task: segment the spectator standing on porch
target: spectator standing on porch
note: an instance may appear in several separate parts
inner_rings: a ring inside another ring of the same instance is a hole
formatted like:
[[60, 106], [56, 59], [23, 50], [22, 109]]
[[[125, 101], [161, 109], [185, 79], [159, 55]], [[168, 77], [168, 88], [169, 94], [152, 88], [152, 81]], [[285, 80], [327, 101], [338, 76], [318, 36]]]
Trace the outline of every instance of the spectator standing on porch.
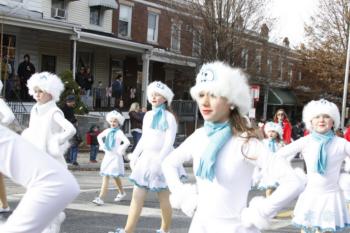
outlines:
[[24, 57], [24, 61], [21, 62], [18, 67], [17, 73], [19, 77], [20, 81], [21, 89], [21, 99], [24, 100], [30, 100], [27, 84], [28, 79], [35, 73], [35, 69], [34, 65], [30, 62], [30, 58], [29, 54], [25, 54]]
[[119, 74], [112, 83], [112, 97], [116, 98], [115, 99], [115, 107], [118, 108], [120, 107], [120, 101], [122, 100], [123, 94], [123, 83], [122, 76]]
[[79, 94], [84, 94], [85, 90], [85, 79], [84, 81], [85, 67], [83, 66], [81, 66], [79, 72], [76, 73], [76, 75], [75, 80], [77, 84], [78, 84], [81, 89], [81, 93]]
[[86, 94], [86, 96], [91, 96], [91, 92], [92, 86], [94, 82], [94, 77], [91, 73], [91, 71], [90, 67], [86, 67], [85, 73], [84, 76], [84, 87]]

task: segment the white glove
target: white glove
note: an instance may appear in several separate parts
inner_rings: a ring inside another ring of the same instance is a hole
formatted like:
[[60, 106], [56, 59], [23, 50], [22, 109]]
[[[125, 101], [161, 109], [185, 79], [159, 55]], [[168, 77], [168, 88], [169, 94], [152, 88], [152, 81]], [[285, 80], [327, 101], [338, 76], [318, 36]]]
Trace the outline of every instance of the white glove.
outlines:
[[197, 207], [198, 201], [198, 196], [196, 186], [191, 184], [185, 184], [180, 186], [175, 192], [170, 195], [170, 202], [172, 207], [176, 209], [181, 209], [183, 213], [187, 215], [189, 217], [193, 217], [194, 214]]
[[241, 221], [243, 226], [247, 228], [254, 226], [258, 228], [259, 229], [265, 229], [268, 227], [269, 223], [268, 219], [262, 216], [259, 212], [259, 205], [261, 208], [262, 202], [263, 202], [265, 198], [261, 197], [255, 197], [250, 201], [249, 206], [248, 208], [244, 208], [241, 213]]

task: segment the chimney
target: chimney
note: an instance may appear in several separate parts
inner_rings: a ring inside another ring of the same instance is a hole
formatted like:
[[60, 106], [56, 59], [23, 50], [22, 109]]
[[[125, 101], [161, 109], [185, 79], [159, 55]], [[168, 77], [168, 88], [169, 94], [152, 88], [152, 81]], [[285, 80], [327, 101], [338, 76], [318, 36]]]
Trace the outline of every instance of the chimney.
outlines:
[[260, 36], [267, 39], [269, 38], [269, 30], [268, 26], [264, 23], [261, 27], [260, 32]]

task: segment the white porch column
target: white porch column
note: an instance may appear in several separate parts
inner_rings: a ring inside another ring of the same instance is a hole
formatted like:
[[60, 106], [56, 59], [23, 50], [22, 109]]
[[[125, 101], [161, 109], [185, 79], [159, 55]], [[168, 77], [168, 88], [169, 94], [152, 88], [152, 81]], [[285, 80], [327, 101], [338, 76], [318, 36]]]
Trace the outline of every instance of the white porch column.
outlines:
[[141, 92], [142, 90], [141, 97], [141, 106], [146, 107], [147, 105], [147, 95], [146, 90], [149, 83], [149, 66], [151, 53], [150, 51], [146, 51], [142, 56], [143, 65], [142, 72], [142, 81]]

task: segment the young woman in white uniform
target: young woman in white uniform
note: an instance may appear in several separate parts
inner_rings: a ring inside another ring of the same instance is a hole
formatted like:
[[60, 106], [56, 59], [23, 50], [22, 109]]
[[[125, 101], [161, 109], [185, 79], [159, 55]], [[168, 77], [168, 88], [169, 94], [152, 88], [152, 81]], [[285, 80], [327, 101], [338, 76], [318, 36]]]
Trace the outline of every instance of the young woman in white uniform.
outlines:
[[[197, 102], [201, 113], [205, 121], [204, 127], [198, 129], [167, 157], [162, 165], [163, 171], [172, 194], [170, 198], [173, 208], [179, 208], [186, 214], [193, 217], [189, 233], [215, 233], [219, 232], [242, 233], [258, 233], [260, 228], [267, 227], [268, 219], [273, 217], [282, 207], [298, 195], [304, 186], [303, 182], [284, 159], [273, 156], [268, 156], [269, 152], [265, 145], [258, 140], [245, 115], [248, 111], [251, 104], [250, 92], [245, 75], [241, 70], [232, 68], [228, 65], [221, 62], [205, 63], [196, 78], [196, 84], [191, 89], [191, 95]], [[249, 209], [246, 205], [251, 184], [253, 172], [255, 165], [273, 173], [280, 185], [269, 198], [255, 198], [250, 202]], [[177, 176], [176, 168], [181, 164], [193, 160], [193, 169], [196, 179], [196, 185], [183, 184]]]
[[[292, 222], [304, 232], [316, 232], [320, 233], [329, 232], [335, 232], [350, 226], [350, 218], [344, 197], [339, 186], [339, 178], [341, 166], [344, 159], [350, 155], [350, 143], [343, 138], [336, 136], [334, 132], [339, 126], [340, 122], [340, 116], [338, 108], [335, 104], [324, 99], [309, 102], [303, 109], [303, 120], [310, 134], [301, 138], [282, 148], [276, 154], [276, 156], [294, 157], [298, 153], [302, 154], [306, 164], [307, 172], [307, 186], [298, 199], [294, 211], [294, 217]], [[345, 190], [349, 190], [350, 182], [343, 180], [342, 185]]]
[[[16, 183], [25, 187], [27, 191], [16, 208], [4, 224], [0, 225], [0, 233], [37, 233], [43, 231], [45, 227], [55, 221], [58, 215], [79, 193], [79, 187], [75, 179], [65, 167], [58, 163], [44, 152], [40, 150], [30, 143], [8, 129], [0, 125], [0, 172]], [[11, 110], [0, 98], [0, 111], [2, 116], [2, 120], [7, 119], [9, 120], [14, 118]], [[56, 225], [54, 230], [51, 226], [51, 232], [59, 233], [59, 225]]]

